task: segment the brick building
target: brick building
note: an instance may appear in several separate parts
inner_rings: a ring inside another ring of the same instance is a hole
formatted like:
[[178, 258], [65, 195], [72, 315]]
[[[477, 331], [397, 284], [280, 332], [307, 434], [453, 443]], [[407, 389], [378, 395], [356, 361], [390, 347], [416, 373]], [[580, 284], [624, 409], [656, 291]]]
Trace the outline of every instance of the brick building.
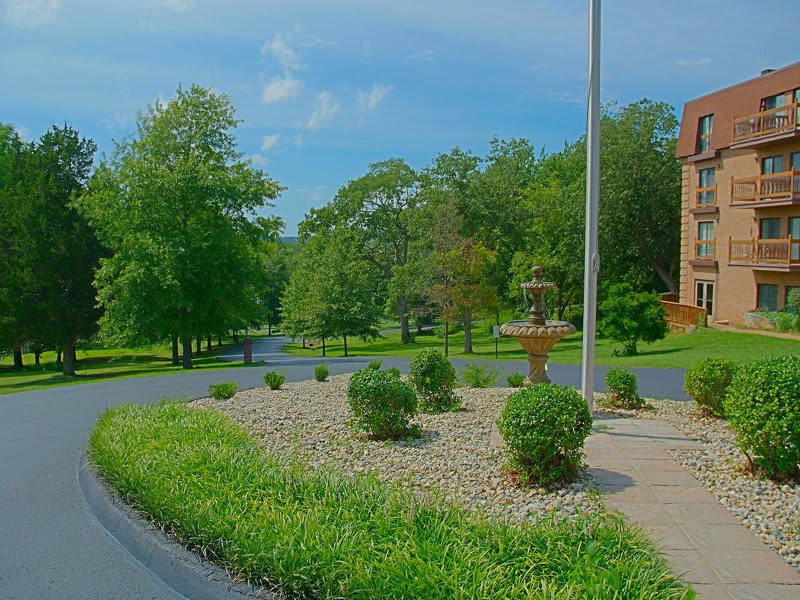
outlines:
[[800, 287], [800, 62], [778, 70], [766, 70], [758, 77], [685, 103], [676, 153], [682, 162], [682, 216], [680, 302], [707, 308], [709, 319], [737, 324], [743, 323], [745, 313], [757, 308], [776, 310], [784, 308], [789, 290]]

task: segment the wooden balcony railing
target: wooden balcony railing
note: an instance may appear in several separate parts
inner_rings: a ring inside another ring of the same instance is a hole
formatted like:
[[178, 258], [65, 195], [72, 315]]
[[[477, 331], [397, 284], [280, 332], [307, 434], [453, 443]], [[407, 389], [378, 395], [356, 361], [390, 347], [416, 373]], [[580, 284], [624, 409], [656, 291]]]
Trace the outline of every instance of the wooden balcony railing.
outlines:
[[750, 202], [783, 198], [793, 199], [795, 197], [800, 197], [800, 169], [793, 169], [784, 172], [747, 178], [731, 179], [731, 202]]
[[697, 188], [696, 199], [696, 208], [717, 206], [717, 185], [715, 184], [714, 186], [702, 187]]
[[662, 300], [661, 302], [667, 313], [667, 321], [671, 324], [685, 327], [691, 325], [705, 325], [707, 317], [705, 308], [674, 302], [670, 302]]
[[784, 239], [761, 239], [755, 238], [747, 240], [729, 240], [729, 263], [734, 264], [800, 265], [800, 240], [790, 238]]
[[716, 240], [697, 240], [695, 243], [695, 260], [715, 260], [716, 248]]
[[797, 126], [798, 109], [800, 105], [797, 102], [783, 106], [733, 119], [733, 141], [737, 142], [792, 130]]

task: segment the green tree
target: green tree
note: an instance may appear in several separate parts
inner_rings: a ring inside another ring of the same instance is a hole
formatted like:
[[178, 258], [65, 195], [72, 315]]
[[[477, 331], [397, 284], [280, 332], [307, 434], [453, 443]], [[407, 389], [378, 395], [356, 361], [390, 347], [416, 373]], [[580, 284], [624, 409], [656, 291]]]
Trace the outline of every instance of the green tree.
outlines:
[[260, 273], [259, 292], [257, 301], [259, 305], [258, 317], [259, 325], [266, 323], [269, 336], [274, 326], [280, 322], [280, 303], [281, 297], [289, 280], [293, 250], [281, 240], [280, 236], [284, 228], [284, 221], [279, 217], [260, 217], [255, 220], [261, 231], [258, 240], [257, 249], [261, 268]]
[[97, 276], [99, 302], [105, 309], [102, 326], [108, 334], [125, 339], [181, 339], [183, 347], [183, 367], [192, 368], [192, 337], [245, 326], [255, 317], [259, 266], [256, 248], [260, 229], [249, 220], [249, 214], [276, 198], [283, 188], [252, 165], [237, 149], [234, 131], [239, 122], [228, 96], [194, 85], [188, 90], [178, 87], [175, 97], [166, 104], [158, 102], [140, 115], [136, 136], [120, 144], [111, 162], [98, 170], [91, 194], [77, 204], [97, 228], [102, 240], [115, 251], [113, 256], [103, 261]]
[[598, 326], [600, 334], [622, 343], [625, 355], [638, 355], [637, 343], [641, 341], [651, 343], [664, 338], [668, 331], [665, 311], [658, 296], [653, 292], [641, 291], [637, 292], [627, 283], [612, 285], [605, 300], [600, 304]]

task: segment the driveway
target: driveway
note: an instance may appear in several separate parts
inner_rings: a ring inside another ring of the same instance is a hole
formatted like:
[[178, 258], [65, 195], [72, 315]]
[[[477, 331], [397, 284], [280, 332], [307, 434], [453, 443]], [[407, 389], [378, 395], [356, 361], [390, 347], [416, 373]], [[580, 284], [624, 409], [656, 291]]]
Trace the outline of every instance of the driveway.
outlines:
[[[24, 600], [69, 599], [81, 600], [174, 599], [179, 597], [125, 552], [87, 510], [77, 482], [77, 469], [86, 439], [98, 415], [107, 407], [126, 402], [149, 403], [165, 397], [190, 398], [206, 394], [209, 383], [231, 379], [246, 388], [261, 385], [264, 366], [193, 372], [68, 386], [0, 396], [0, 598]], [[287, 339], [280, 337], [254, 339], [254, 360], [267, 360], [267, 368], [286, 369], [288, 382], [309, 379], [320, 358], [288, 356], [280, 350]], [[682, 369], [638, 369], [641, 394], [684, 399]], [[327, 358], [332, 375], [361, 369], [374, 357], [345, 358]], [[579, 366], [553, 364], [549, 372], [555, 383], [578, 385], [580, 376]], [[525, 372], [526, 361], [500, 361], [503, 370]], [[382, 359], [385, 366], [407, 367], [409, 358], [389, 357]], [[225, 355], [232, 360], [241, 360], [241, 351]], [[598, 384], [603, 381], [605, 369], [598, 367]], [[466, 361], [455, 359], [453, 364], [462, 369]]]

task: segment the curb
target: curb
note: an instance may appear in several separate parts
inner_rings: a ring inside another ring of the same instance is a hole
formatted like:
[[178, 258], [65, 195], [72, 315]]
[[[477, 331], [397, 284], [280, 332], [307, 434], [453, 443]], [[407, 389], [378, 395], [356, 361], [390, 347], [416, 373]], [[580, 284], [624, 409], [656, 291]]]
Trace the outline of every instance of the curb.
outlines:
[[251, 600], [255, 598], [270, 599], [271, 595], [266, 592], [259, 593], [251, 586], [232, 582], [224, 569], [202, 558], [171, 539], [162, 531], [156, 528], [134, 510], [109, 491], [89, 461], [87, 451], [83, 451], [78, 470], [78, 480], [84, 498], [90, 510], [112, 537], [134, 558], [168, 587], [182, 597], [191, 600]]

